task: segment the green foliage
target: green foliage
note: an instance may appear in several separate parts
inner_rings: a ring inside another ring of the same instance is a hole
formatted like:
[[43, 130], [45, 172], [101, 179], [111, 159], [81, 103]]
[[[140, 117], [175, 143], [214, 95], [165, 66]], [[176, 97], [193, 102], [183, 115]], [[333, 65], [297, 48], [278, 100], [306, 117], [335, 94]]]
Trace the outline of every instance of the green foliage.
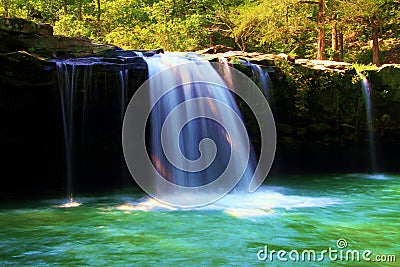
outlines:
[[[348, 54], [345, 59], [347, 60], [345, 61], [361, 64], [368, 64], [371, 62], [372, 56], [372, 51], [371, 47], [367, 46], [365, 46], [358, 49], [353, 51], [353, 52]], [[381, 62], [382, 62], [385, 56], [385, 54], [386, 50], [380, 50], [379, 53], [379, 57]]]
[[[153, 49], [159, 47], [172, 51], [195, 50], [217, 44], [221, 44], [245, 51], [257, 51], [267, 53], [284, 53], [300, 57], [315, 58], [316, 54], [318, 5], [311, 1], [285, 0], [163, 0], [47, 0], [1, 0], [0, 5], [0, 13], [5, 14], [7, 5], [8, 15], [20, 17], [53, 25], [55, 34], [86, 37], [98, 42], [104, 42], [131, 49]], [[372, 29], [374, 25], [379, 27], [379, 38], [399, 41], [400, 2], [394, 0], [325, 0], [325, 24], [326, 56], [331, 59], [338, 53], [330, 47], [330, 40], [332, 25], [336, 25], [338, 32], [344, 36], [344, 60], [367, 64], [372, 60], [371, 50], [368, 43], [371, 39]], [[381, 58], [388, 48], [381, 45]]]
[[285, 113], [291, 116], [288, 120], [308, 122], [309, 123], [326, 123], [332, 127], [339, 127], [343, 124], [354, 126], [357, 114], [358, 107], [356, 104], [362, 96], [361, 84], [361, 80], [356, 70], [350, 70], [345, 73], [341, 73], [332, 71], [321, 71], [299, 66], [284, 60], [278, 61], [279, 68], [279, 72], [273, 75], [279, 76], [279, 82], [273, 83], [280, 88], [275, 88], [275, 99], [286, 98], [284, 101], [280, 101], [278, 105], [284, 105]]
[[55, 22], [54, 28], [54, 32], [59, 35], [62, 35], [72, 37], [80, 36], [95, 39], [95, 35], [93, 25], [92, 25], [85, 20], [86, 21], [80, 21], [73, 15], [62, 15], [59, 20]]

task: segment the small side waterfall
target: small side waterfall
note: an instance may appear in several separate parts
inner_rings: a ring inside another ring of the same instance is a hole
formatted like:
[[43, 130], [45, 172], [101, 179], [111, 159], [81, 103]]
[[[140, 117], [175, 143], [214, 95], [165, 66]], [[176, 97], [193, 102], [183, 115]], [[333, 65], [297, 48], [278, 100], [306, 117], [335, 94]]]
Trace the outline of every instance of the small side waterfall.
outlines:
[[67, 64], [61, 62], [57, 62], [56, 65], [57, 69], [57, 73], [61, 103], [63, 124], [63, 128], [65, 147], [66, 175], [67, 182], [66, 185], [67, 196], [72, 198], [72, 193], [73, 169], [73, 153], [74, 133], [74, 105], [75, 93], [77, 88], [76, 83], [77, 74], [75, 66], [73, 65], [69, 68]]
[[253, 79], [254, 81], [260, 88], [269, 102], [270, 102], [271, 98], [271, 96], [272, 82], [268, 72], [263, 69], [260, 65], [256, 64], [250, 63], [250, 65], [252, 69]]
[[[95, 149], [99, 144], [92, 140], [97, 137], [97, 133], [108, 132], [104, 134], [109, 136], [115, 133], [118, 137], [130, 95], [132, 95], [136, 84], [130, 82], [132, 75], [131, 69], [136, 69], [138, 74], [143, 76], [137, 69], [145, 69], [145, 64], [142, 58], [133, 55], [129, 57], [116, 56], [115, 58], [88, 58], [57, 60], [50, 60], [55, 63], [61, 104], [65, 150], [66, 191], [68, 198], [72, 198], [77, 177], [85, 174], [81, 170], [87, 168], [86, 163], [90, 161]], [[121, 157], [121, 169], [125, 168], [122, 155]], [[106, 123], [110, 129], [103, 129]]]
[[364, 77], [363, 76], [362, 82], [363, 96], [365, 101], [366, 117], [366, 121], [368, 130], [369, 144], [369, 148], [371, 172], [376, 172], [377, 170], [375, 142], [375, 138], [374, 134], [372, 116], [371, 90], [371, 87], [368, 78]]
[[124, 116], [127, 104], [128, 99], [129, 79], [129, 70], [127, 69], [123, 70], [120, 70], [119, 73], [120, 88], [119, 86], [120, 92], [120, 105], [121, 121], [123, 121]]
[[[256, 85], [258, 86], [266, 98], [269, 103], [271, 99], [271, 91], [273, 87], [272, 81], [270, 77], [269, 72], [273, 69], [271, 67], [267, 67], [259, 65], [260, 64], [253, 63], [246, 59], [240, 59], [240, 64], [244, 66], [248, 66], [251, 70], [251, 73], [248, 74]], [[224, 57], [219, 57], [218, 60], [221, 64], [225, 65], [229, 65], [228, 59]]]

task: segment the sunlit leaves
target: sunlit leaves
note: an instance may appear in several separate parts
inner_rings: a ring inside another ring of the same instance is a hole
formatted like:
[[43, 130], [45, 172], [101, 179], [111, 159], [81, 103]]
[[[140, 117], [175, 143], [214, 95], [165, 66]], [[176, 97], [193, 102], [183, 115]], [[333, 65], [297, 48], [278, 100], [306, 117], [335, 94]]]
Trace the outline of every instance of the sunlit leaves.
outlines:
[[[52, 24], [56, 34], [87, 37], [97, 42], [111, 43], [125, 48], [142, 49], [150, 49], [161, 47], [167, 50], [193, 50], [205, 48], [210, 45], [221, 44], [241, 50], [274, 53], [284, 52], [302, 57], [315, 58], [316, 54], [318, 5], [314, 1], [288, 0], [127, 0], [100, 0], [100, 13], [98, 0], [82, 0], [82, 20], [78, 21], [78, 0], [7, 0], [9, 15]], [[348, 60], [357, 60], [358, 55], [365, 50], [365, 45], [371, 38], [371, 24], [379, 25], [379, 38], [400, 39], [399, 18], [400, 1], [396, 0], [325, 0], [325, 25], [324, 25], [327, 53], [333, 53], [330, 49], [330, 39], [332, 24], [337, 25], [338, 32], [344, 35], [345, 46]], [[4, 0], [0, 0], [0, 12], [5, 13]]]

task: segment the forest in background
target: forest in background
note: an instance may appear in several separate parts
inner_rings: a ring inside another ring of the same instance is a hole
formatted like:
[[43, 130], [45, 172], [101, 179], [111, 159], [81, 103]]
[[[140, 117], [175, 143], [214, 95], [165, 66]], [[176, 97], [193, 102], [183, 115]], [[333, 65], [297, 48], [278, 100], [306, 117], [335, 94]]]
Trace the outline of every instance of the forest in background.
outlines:
[[75, 37], [86, 37], [96, 42], [113, 44], [126, 49], [149, 49], [162, 48], [168, 51], [193, 51], [219, 44], [243, 51], [270, 53], [284, 53], [298, 57], [337, 60], [366, 64], [371, 63], [379, 65], [386, 51], [400, 43], [400, 0], [263, 0], [169, 0], [163, 1], [149, 0], [0, 0], [0, 13], [7, 17], [20, 17], [43, 23], [50, 23], [54, 28], [54, 34]]

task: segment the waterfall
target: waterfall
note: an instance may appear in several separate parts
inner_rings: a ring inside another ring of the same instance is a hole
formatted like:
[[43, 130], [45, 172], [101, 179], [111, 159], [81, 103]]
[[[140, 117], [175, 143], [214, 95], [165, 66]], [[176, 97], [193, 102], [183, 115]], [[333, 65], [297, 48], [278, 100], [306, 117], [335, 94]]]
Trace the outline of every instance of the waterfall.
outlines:
[[63, 126], [63, 130], [65, 146], [66, 175], [67, 182], [66, 185], [67, 196], [71, 197], [72, 193], [73, 161], [73, 153], [74, 131], [74, 101], [76, 89], [76, 77], [78, 76], [75, 70], [75, 66], [71, 66], [70, 70], [68, 69], [68, 65], [61, 62], [57, 62], [56, 64], [59, 89], [61, 103]]
[[[80, 176], [89, 175], [84, 180], [97, 181], [98, 175], [112, 169], [109, 160], [121, 158], [121, 175], [129, 164], [124, 153], [110, 155], [109, 147], [103, 148], [103, 142], [107, 145], [111, 143], [110, 138], [124, 138], [121, 134], [126, 117], [126, 111], [132, 103], [131, 98], [148, 76], [148, 96], [138, 103], [139, 113], [143, 104], [154, 103], [142, 129], [133, 124], [134, 132], [144, 133], [136, 140], [143, 140], [147, 154], [136, 158], [135, 163], [144, 158], [151, 161], [152, 169], [162, 176], [164, 182], [187, 188], [197, 189], [217, 185], [216, 191], [210, 193], [214, 200], [223, 195], [219, 192], [233, 189], [237, 192], [251, 192], [260, 186], [271, 167], [274, 155], [276, 138], [272, 112], [266, 118], [265, 111], [269, 109], [267, 102], [255, 84], [242, 73], [234, 75], [234, 71], [227, 63], [221, 64], [211, 63], [198, 55], [189, 53], [169, 53], [161, 54], [124, 52], [119, 51], [117, 56], [108, 58], [82, 58], [51, 61], [56, 63], [64, 131], [67, 194], [72, 197]], [[264, 121], [259, 130], [270, 138], [262, 146], [262, 150], [268, 147], [268, 154], [256, 154], [249, 136], [244, 117], [236, 101], [240, 98], [246, 99], [243, 103], [251, 103], [251, 111], [258, 121]], [[170, 69], [174, 71], [161, 79], [157, 78], [159, 73]], [[163, 96], [162, 89], [171, 84], [176, 85]], [[107, 174], [107, 182], [116, 175], [115, 171]], [[159, 191], [163, 191], [163, 184], [154, 184]], [[258, 156], [263, 159], [266, 164], [258, 164]], [[102, 157], [108, 158], [107, 162], [97, 162]], [[148, 179], [150, 175], [142, 175], [142, 179]], [[196, 200], [188, 203], [203, 203]], [[140, 70], [148, 70], [147, 75]], [[220, 181], [228, 181], [226, 186]]]
[[270, 77], [267, 71], [264, 71], [262, 67], [261, 66], [257, 64], [249, 63], [252, 69], [253, 79], [255, 83], [259, 86], [269, 103], [271, 97], [270, 95], [270, 91], [272, 87], [272, 82]]
[[376, 161], [375, 140], [373, 129], [372, 114], [371, 92], [371, 89], [370, 84], [368, 78], [364, 77], [362, 79], [362, 83], [363, 95], [365, 102], [366, 116], [366, 120], [368, 131], [369, 142], [370, 164], [372, 173], [377, 171], [376, 167], [377, 167]]
[[[187, 84], [174, 89], [158, 101], [151, 112], [150, 155], [153, 164], [159, 173], [166, 179], [178, 185], [189, 187], [201, 186], [210, 183], [222, 174], [231, 154], [241, 155], [233, 165], [237, 165], [237, 172], [243, 175], [239, 186], [236, 190], [247, 190], [251, 177], [254, 172], [255, 164], [251, 161], [244, 170], [239, 169], [243, 161], [247, 164], [245, 143], [249, 142], [247, 135], [243, 140], [236, 140], [231, 150], [231, 137], [224, 128], [228, 125], [233, 132], [240, 132], [232, 114], [225, 113], [209, 99], [215, 99], [231, 107], [242, 120], [242, 116], [232, 93], [228, 90], [209, 84], [190, 83], [190, 81], [213, 79], [220, 84], [224, 82], [211, 64], [195, 57], [185, 57], [172, 53], [167, 53], [145, 58], [148, 65], [150, 81], [150, 97], [152, 101], [156, 101], [154, 92], [161, 86], [171, 83], [170, 81], [151, 80], [152, 76], [170, 67], [185, 64], [185, 70], [180, 73], [176, 73], [170, 79]], [[179, 143], [170, 154], [163, 150], [162, 137], [163, 126], [168, 123], [175, 124], [167, 128], [164, 132], [170, 142], [174, 142], [174, 138], [179, 138]], [[200, 98], [207, 98], [207, 100], [187, 106], [175, 117], [175, 121], [168, 119], [169, 113], [173, 112], [174, 108], [186, 101]], [[199, 111], [209, 110], [218, 118], [220, 123], [198, 115]], [[215, 143], [216, 154], [209, 150], [202, 150], [202, 145], [210, 139]], [[251, 160], [255, 159], [254, 152], [251, 146]], [[179, 125], [179, 122], [188, 122], [183, 125]], [[198, 60], [203, 63], [199, 67]], [[182, 127], [181, 132], [176, 131]]]
[[124, 116], [127, 104], [128, 93], [129, 83], [128, 85], [129, 79], [129, 70], [127, 69], [123, 70], [121, 70], [119, 71], [119, 75], [120, 89], [120, 105], [121, 121], [123, 121]]
[[[61, 112], [63, 127], [65, 158], [66, 188], [66, 192], [69, 198], [73, 197], [75, 180], [82, 173], [82, 168], [86, 168], [85, 161], [90, 160], [90, 146], [94, 143], [89, 141], [93, 136], [93, 127], [99, 127], [94, 121], [99, 120], [99, 117], [104, 117], [102, 113], [111, 117], [101, 123], [110, 123], [114, 125], [120, 130], [129, 98], [129, 91], [133, 90], [129, 81], [131, 77], [129, 70], [137, 66], [137, 57], [123, 57], [119, 56], [114, 58], [82, 58], [61, 60], [50, 60], [55, 63], [58, 82], [59, 93], [61, 102]], [[115, 120], [110, 114], [114, 114], [119, 113], [119, 120]], [[121, 157], [121, 168], [123, 168], [123, 162]], [[111, 129], [103, 129], [109, 131]]]
[[[251, 77], [254, 82], [260, 89], [264, 95], [268, 102], [270, 102], [271, 98], [271, 91], [273, 86], [272, 81], [269, 74], [269, 70], [267, 70], [263, 67], [257, 64], [251, 62], [245, 59], [241, 59], [243, 60], [240, 60], [240, 64], [251, 67], [251, 73], [252, 77]], [[219, 57], [217, 61], [226, 66], [230, 65], [229, 64], [228, 59], [224, 57]]]

